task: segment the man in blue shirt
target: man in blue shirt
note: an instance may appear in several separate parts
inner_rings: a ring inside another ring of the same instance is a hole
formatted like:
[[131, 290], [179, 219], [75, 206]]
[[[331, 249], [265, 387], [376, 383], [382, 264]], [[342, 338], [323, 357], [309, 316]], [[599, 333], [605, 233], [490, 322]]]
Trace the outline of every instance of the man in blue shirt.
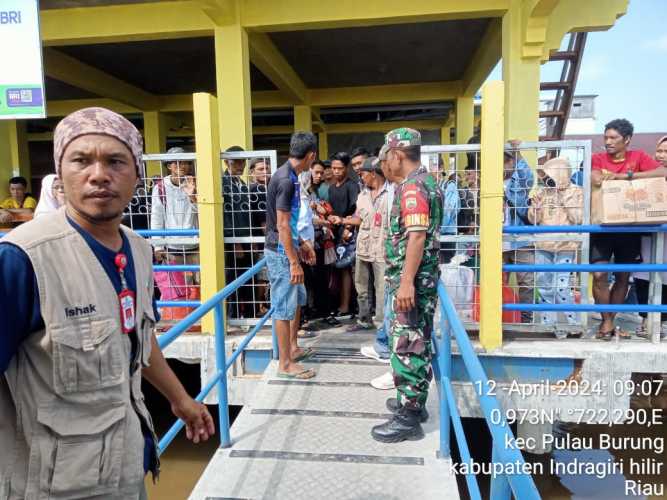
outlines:
[[307, 241], [300, 242], [298, 226], [301, 201], [298, 175], [308, 170], [316, 158], [317, 144], [315, 136], [309, 132], [297, 132], [292, 135], [288, 160], [272, 175], [267, 192], [266, 234], [265, 253], [269, 275], [271, 294], [271, 303], [274, 309], [273, 315], [279, 347], [279, 377], [303, 379], [311, 378], [316, 374], [311, 370], [307, 370], [297, 363], [298, 359], [304, 357], [296, 345], [296, 328], [290, 328], [290, 322], [295, 321], [298, 307], [306, 305], [307, 296], [304, 284], [304, 273], [299, 260], [299, 248], [305, 262], [312, 265], [315, 261], [315, 254], [312, 246]]

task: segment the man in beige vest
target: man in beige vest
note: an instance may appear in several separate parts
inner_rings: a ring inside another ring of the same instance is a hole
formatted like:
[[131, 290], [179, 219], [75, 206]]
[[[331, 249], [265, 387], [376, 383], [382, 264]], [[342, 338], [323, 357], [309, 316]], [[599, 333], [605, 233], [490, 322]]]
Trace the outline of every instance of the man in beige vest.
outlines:
[[[343, 219], [343, 223], [359, 227], [356, 244], [355, 283], [359, 308], [359, 319], [346, 329], [350, 332], [374, 329], [375, 326], [371, 317], [370, 302], [371, 295], [374, 295], [376, 308], [375, 321], [383, 325], [384, 320], [384, 302], [385, 242], [388, 224], [387, 209], [387, 183], [375, 157], [370, 157], [365, 159], [357, 171], [365, 187], [357, 199], [355, 215]], [[373, 284], [370, 283], [373, 276]]]
[[170, 401], [174, 414], [185, 421], [188, 437], [196, 443], [214, 433], [214, 424], [205, 406], [191, 399], [164, 360], [153, 333], [156, 316], [153, 299], [152, 252], [148, 242], [120, 224], [123, 210], [131, 199], [137, 182], [143, 142], [136, 128], [122, 116], [101, 108], [88, 108], [69, 115], [57, 127], [54, 136], [54, 156], [56, 171], [65, 185], [66, 207], [19, 227], [0, 240], [0, 301], [3, 305], [0, 336], [0, 499], [136, 499], [145, 497], [144, 478], [146, 470], [158, 475], [157, 442], [141, 390], [142, 375]]

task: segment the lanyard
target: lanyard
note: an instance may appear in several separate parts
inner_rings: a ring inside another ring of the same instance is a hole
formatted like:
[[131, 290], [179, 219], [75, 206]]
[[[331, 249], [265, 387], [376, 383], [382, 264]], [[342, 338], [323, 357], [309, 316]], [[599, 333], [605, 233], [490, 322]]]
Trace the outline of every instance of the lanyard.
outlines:
[[128, 334], [134, 330], [136, 325], [135, 308], [135, 294], [128, 287], [124, 272], [128, 262], [127, 257], [124, 253], [118, 253], [115, 258], [115, 262], [121, 281], [121, 290], [118, 295], [119, 301], [121, 320], [121, 325], [123, 333]]

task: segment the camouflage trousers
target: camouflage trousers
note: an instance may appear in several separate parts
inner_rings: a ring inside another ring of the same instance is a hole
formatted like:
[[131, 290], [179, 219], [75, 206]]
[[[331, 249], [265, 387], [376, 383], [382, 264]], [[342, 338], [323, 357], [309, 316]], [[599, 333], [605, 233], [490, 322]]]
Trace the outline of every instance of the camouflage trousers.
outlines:
[[420, 409], [426, 404], [430, 382], [433, 376], [431, 364], [433, 353], [431, 338], [433, 327], [433, 319], [437, 302], [437, 295], [434, 289], [433, 293], [415, 295], [416, 307], [408, 312], [395, 312], [395, 298], [392, 297], [391, 308], [389, 312], [391, 365], [398, 399], [403, 405], [413, 409]]

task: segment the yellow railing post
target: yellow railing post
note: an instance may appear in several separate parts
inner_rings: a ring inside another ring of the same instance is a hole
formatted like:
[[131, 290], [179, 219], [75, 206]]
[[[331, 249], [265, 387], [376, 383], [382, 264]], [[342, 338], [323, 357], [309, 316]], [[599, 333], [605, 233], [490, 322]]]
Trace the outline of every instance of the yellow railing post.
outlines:
[[[218, 108], [217, 99], [208, 93], [194, 93], [193, 98], [196, 150], [199, 227], [200, 234], [199, 239], [201, 274], [201, 298], [203, 303], [225, 286], [223, 237], [222, 186], [220, 160]], [[210, 314], [204, 317], [202, 323], [202, 331], [212, 334], [214, 330], [214, 316]]]
[[480, 189], [481, 193], [480, 238], [480, 338], [482, 346], [488, 351], [502, 346], [502, 249], [503, 189], [504, 109], [504, 84], [500, 81], [493, 81], [484, 85], [482, 89], [481, 156]]

